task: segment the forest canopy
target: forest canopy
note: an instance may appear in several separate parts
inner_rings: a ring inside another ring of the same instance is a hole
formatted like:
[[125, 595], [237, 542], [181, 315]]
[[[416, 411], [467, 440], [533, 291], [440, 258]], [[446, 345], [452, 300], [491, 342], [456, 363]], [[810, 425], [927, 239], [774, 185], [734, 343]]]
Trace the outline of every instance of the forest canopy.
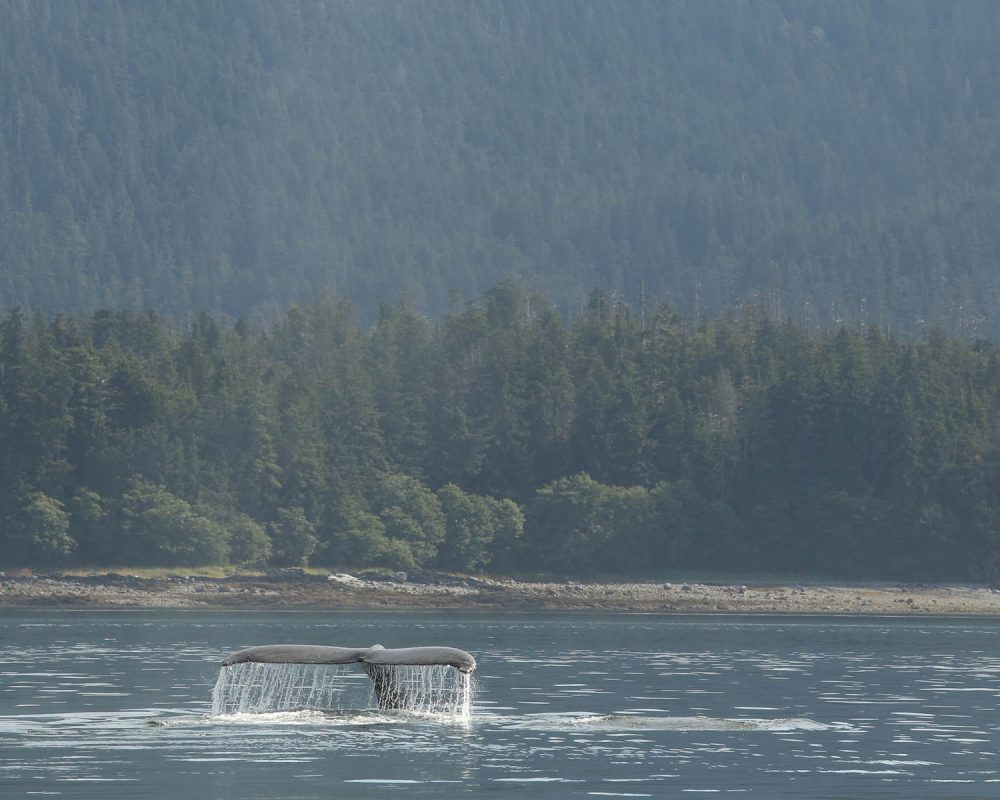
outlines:
[[87, 317], [27, 315], [15, 309], [0, 323], [0, 551], [5, 565], [335, 565], [577, 575], [658, 575], [680, 570], [791, 572], [829, 577], [994, 580], [1000, 570], [1000, 347], [982, 340], [971, 344], [934, 329], [922, 341], [902, 341], [870, 326], [812, 332], [753, 307], [741, 314], [688, 323], [667, 304], [639, 310], [597, 289], [579, 313], [564, 321], [550, 299], [508, 280], [436, 322], [416, 312], [408, 298], [382, 306], [373, 325], [358, 324], [351, 304], [340, 297], [294, 308], [263, 329], [201, 315], [182, 333], [149, 313], [99, 311]]
[[804, 329], [873, 325], [919, 341], [936, 323], [963, 339], [1000, 336], [1000, 92], [1000, 17], [992, 0], [701, 0], [697, 2], [574, 0], [441, 1], [177, 0], [167, 3], [120, 0], [11, 0], [0, 8], [0, 309], [89, 314], [101, 308], [151, 309], [189, 325], [202, 309], [222, 318], [274, 321], [293, 303], [315, 302], [331, 291], [351, 299], [366, 323], [377, 318], [379, 302], [408, 286], [418, 310], [436, 317], [515, 275], [549, 295], [567, 318], [584, 308], [590, 287], [619, 292], [637, 308], [643, 297], [664, 297], [690, 320], [766, 302], [773, 318], [794, 317]]

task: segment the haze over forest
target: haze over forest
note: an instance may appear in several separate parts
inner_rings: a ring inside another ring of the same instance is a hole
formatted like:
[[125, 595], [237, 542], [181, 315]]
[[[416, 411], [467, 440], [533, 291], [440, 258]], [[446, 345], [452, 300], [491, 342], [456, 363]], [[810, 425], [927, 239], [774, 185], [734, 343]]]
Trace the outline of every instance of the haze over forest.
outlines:
[[1000, 330], [1000, 191], [999, 15], [993, 2], [780, 2], [413, 2], [181, 0], [165, 3], [30, 0], [4, 3], [0, 12], [0, 308], [87, 313], [98, 308], [154, 310], [185, 325], [201, 310], [252, 320], [274, 320], [293, 302], [311, 302], [331, 291], [352, 299], [364, 320], [407, 287], [419, 311], [436, 316], [513, 275], [547, 294], [565, 314], [582, 309], [592, 288], [621, 292], [627, 302], [666, 300], [690, 318], [757, 302], [812, 329], [857, 322], [918, 338], [934, 323], [957, 335], [995, 337]]
[[313, 2], [8, 0], [0, 14], [0, 565], [332, 565], [625, 575], [691, 570], [742, 570], [859, 578], [1000, 580], [1000, 91], [1000, 17], [993, 2], [639, 2]]

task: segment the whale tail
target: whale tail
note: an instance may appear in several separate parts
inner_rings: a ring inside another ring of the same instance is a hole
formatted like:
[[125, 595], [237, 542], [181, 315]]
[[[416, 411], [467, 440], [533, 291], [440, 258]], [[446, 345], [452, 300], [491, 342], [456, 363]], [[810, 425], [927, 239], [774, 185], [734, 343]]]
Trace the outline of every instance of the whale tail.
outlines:
[[476, 661], [472, 655], [457, 648], [433, 646], [389, 649], [377, 644], [367, 648], [353, 648], [306, 645], [266, 645], [253, 647], [233, 653], [222, 661], [223, 668], [244, 663], [329, 665], [359, 663], [371, 679], [379, 709], [407, 708], [407, 693], [396, 667], [419, 666], [450, 666], [465, 674], [475, 671]]

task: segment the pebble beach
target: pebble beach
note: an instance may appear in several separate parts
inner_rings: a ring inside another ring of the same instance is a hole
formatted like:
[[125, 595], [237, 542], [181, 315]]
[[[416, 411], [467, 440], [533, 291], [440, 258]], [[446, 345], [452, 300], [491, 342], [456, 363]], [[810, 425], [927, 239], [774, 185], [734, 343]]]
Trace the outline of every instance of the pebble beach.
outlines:
[[1000, 590], [979, 586], [937, 585], [874, 585], [659, 582], [622, 583], [559, 581], [543, 582], [467, 577], [435, 573], [412, 577], [360, 577], [348, 574], [310, 575], [293, 570], [266, 576], [237, 575], [220, 579], [180, 575], [150, 578], [116, 573], [93, 575], [21, 575], [0, 577], [0, 608], [75, 608], [98, 609], [145, 608], [332, 610], [343, 609], [476, 609], [533, 611], [605, 611], [667, 613], [905, 615], [1000, 615]]

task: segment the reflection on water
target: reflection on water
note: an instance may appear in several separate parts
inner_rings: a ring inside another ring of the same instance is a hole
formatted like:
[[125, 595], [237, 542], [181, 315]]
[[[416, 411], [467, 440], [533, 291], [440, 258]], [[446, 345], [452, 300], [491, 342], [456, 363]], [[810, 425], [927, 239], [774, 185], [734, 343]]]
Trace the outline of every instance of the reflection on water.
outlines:
[[[562, 615], [197, 613], [193, 612], [6, 612], [0, 616], [0, 796], [139, 797], [216, 796], [327, 798], [344, 790], [367, 797], [472, 795], [491, 787], [510, 797], [664, 796], [690, 792], [778, 798], [999, 796], [1000, 621], [980, 621]], [[344, 707], [334, 712], [287, 710], [262, 714], [211, 714], [210, 701], [221, 657], [243, 646], [280, 640], [333, 645], [380, 639], [396, 646], [448, 644], [472, 651], [480, 662], [478, 695], [469, 717]]]

